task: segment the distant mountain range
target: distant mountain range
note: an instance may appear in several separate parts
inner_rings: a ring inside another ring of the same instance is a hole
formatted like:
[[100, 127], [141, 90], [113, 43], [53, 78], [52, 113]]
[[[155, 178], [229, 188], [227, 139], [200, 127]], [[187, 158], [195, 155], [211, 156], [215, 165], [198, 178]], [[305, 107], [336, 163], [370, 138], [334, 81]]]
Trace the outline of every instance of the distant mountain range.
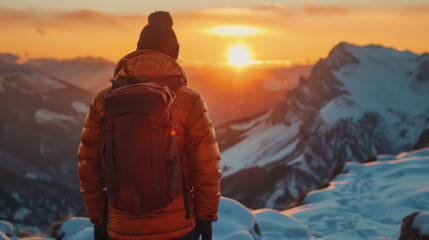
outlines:
[[78, 185], [77, 169], [77, 149], [84, 118], [88, 110], [88, 105], [94, 94], [44, 73], [33, 66], [17, 64], [11, 59], [0, 57], [0, 177], [1, 181], [0, 188], [0, 218], [10, 220], [17, 224], [37, 226], [47, 226], [48, 223], [66, 216], [70, 213], [77, 214], [85, 214]]
[[[308, 76], [311, 69], [311, 65], [284, 67], [276, 67], [272, 68], [268, 66], [261, 67], [257, 66], [239, 70], [226, 66], [210, 66], [204, 65], [198, 66], [194, 66], [183, 64], [188, 78], [188, 85], [202, 94], [208, 104], [212, 119], [216, 126], [234, 119], [251, 116], [261, 111], [283, 99], [285, 91], [295, 86], [298, 82], [300, 76]], [[68, 83], [95, 93], [111, 85], [110, 81], [116, 64], [103, 58], [89, 56], [62, 60], [53, 58], [31, 58], [19, 65], [29, 67], [62, 80]], [[11, 62], [15, 62], [21, 58], [20, 56], [8, 53], [0, 53], [0, 58], [6, 59]]]
[[38, 58], [30, 59], [24, 64], [36, 67], [41, 71], [50, 75], [56, 77], [76, 86], [95, 92], [97, 92], [109, 85], [109, 79], [112, 77], [116, 63], [100, 58], [88, 56], [86, 57], [81, 57], [61, 60], [53, 58]]
[[255, 116], [232, 121], [217, 128], [217, 133], [222, 153], [221, 163], [223, 174], [221, 189], [223, 195], [234, 198], [252, 208], [268, 207], [282, 209], [303, 191], [317, 188], [327, 177], [334, 166], [345, 161], [364, 161], [381, 153], [395, 154], [410, 150], [417, 141], [422, 131], [429, 127], [429, 57], [427, 53], [420, 55], [407, 51], [401, 51], [374, 45], [361, 47], [346, 43], [341, 43], [332, 49], [328, 57], [319, 61], [313, 68], [309, 77], [303, 77], [295, 88], [287, 91], [286, 97], [275, 106]]

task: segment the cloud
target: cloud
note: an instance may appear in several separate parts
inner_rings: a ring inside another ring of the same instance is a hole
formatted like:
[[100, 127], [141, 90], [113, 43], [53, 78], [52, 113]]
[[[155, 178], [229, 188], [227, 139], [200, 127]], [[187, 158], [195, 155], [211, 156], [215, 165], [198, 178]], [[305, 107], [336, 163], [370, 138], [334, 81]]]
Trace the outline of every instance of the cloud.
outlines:
[[58, 15], [58, 18], [64, 20], [76, 21], [92, 23], [105, 24], [109, 25], [118, 23], [118, 16], [106, 14], [87, 9], [84, 9], [69, 13], [63, 13]]
[[267, 3], [265, 4], [255, 5], [250, 7], [251, 10], [255, 11], [259, 11], [276, 12], [281, 12], [286, 11], [286, 7], [282, 5], [278, 4]]
[[3, 20], [10, 21], [22, 21], [29, 20], [30, 18], [30, 13], [29, 11], [10, 9], [0, 8], [0, 20], [5, 21]]
[[282, 5], [278, 4], [267, 3], [265, 4], [255, 5], [250, 7], [249, 9], [255, 12], [264, 13], [275, 14], [282, 17], [289, 16], [293, 15], [294, 13], [293, 11], [289, 9]]
[[429, 5], [416, 5], [414, 6], [408, 6], [403, 9], [402, 13], [409, 14], [429, 14]]
[[0, 8], [0, 21], [15, 24], [22, 25], [22, 24], [35, 26], [38, 34], [45, 34], [47, 28], [51, 28], [64, 29], [70, 26], [75, 26], [78, 24], [90, 27], [97, 26], [121, 27], [122, 26], [130, 23], [141, 22], [147, 22], [147, 17], [143, 15], [122, 15], [108, 14], [86, 9], [70, 12], [62, 12], [44, 11], [36, 9], [14, 9]]
[[262, 27], [276, 25], [277, 22], [280, 15], [276, 14], [272, 14], [272, 12], [264, 11], [256, 11], [249, 8], [215, 8], [211, 9], [208, 9], [190, 12], [182, 12], [174, 14], [173, 18], [182, 25], [197, 25], [201, 26], [206, 25], [205, 27], [211, 27], [224, 24], [233, 25], [251, 25], [257, 27]]
[[250, 26], [236, 25], [221, 25], [216, 27], [210, 28], [205, 30], [206, 33], [219, 36], [226, 37], [246, 37], [265, 33], [266, 31], [262, 29]]
[[315, 1], [309, 1], [303, 5], [303, 11], [308, 14], [312, 14], [329, 15], [344, 15], [350, 13], [348, 12], [350, 11], [345, 8], [337, 6], [327, 6], [317, 5], [313, 2]]

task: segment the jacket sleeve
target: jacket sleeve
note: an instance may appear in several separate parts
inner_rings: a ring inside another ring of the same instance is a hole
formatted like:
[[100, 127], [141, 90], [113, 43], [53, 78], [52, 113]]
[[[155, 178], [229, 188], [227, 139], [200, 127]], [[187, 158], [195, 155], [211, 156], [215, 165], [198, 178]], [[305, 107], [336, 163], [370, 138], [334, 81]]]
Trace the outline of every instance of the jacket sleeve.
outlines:
[[99, 143], [101, 131], [98, 123], [99, 113], [97, 110], [96, 98], [95, 97], [90, 106], [88, 114], [86, 116], [82, 133], [81, 140], [78, 151], [78, 156], [79, 160], [78, 167], [79, 178], [81, 187], [80, 189], [82, 194], [87, 212], [91, 222], [101, 226], [104, 212], [104, 208], [105, 194], [102, 189], [104, 185], [103, 180], [100, 159], [100, 148]]
[[190, 177], [194, 190], [196, 215], [198, 219], [216, 221], [218, 208], [220, 197], [220, 180], [221, 176], [220, 165], [220, 161], [221, 157], [216, 139], [214, 128], [210, 119], [207, 107], [200, 94], [193, 106], [187, 122], [186, 133], [186, 150], [190, 171]]

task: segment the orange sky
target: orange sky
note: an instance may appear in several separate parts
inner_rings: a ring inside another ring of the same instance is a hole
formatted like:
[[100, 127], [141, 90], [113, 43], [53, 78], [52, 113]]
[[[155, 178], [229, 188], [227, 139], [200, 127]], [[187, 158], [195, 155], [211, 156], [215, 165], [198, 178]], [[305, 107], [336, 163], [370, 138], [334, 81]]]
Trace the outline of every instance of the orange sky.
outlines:
[[[360, 45], [369, 44], [380, 44], [402, 50], [409, 50], [419, 53], [429, 51], [429, 6], [382, 6], [360, 7], [321, 6], [308, 1], [298, 8], [289, 8], [283, 5], [268, 4], [237, 8], [216, 8], [187, 12], [182, 10], [170, 12], [174, 19], [174, 27], [180, 43], [180, 61], [185, 64], [225, 64], [227, 48], [237, 43], [243, 43], [252, 50], [254, 59], [266, 65], [278, 64], [313, 63], [322, 57], [326, 56], [330, 49], [341, 40]], [[89, 10], [82, 10], [69, 12], [49, 10], [0, 8], [0, 31], [3, 33], [0, 38], [0, 52], [7, 52], [28, 56], [32, 58], [43, 57], [68, 58], [91, 55], [97, 57], [102, 57], [115, 62], [127, 53], [135, 49], [140, 31], [147, 22], [146, 15], [115, 15]], [[261, 30], [253, 35], [242, 37], [217, 35], [208, 33], [207, 29], [223, 25], [243, 25]]]

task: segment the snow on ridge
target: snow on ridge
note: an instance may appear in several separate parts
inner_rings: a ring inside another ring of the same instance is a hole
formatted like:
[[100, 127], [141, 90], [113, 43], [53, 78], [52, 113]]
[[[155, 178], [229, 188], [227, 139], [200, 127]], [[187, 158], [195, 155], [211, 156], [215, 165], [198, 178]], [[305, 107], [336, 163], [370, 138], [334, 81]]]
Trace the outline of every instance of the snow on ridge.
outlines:
[[69, 129], [68, 123], [79, 123], [79, 121], [73, 116], [66, 115], [54, 112], [47, 109], [40, 109], [35, 112], [34, 116], [36, 123], [43, 124], [53, 124], [64, 128]]
[[[297, 125], [287, 126], [280, 124], [268, 127], [266, 122], [262, 122], [257, 124], [247, 132], [243, 133], [246, 137], [233, 147], [227, 149], [222, 152], [223, 161], [221, 161], [221, 166], [223, 170], [223, 175], [224, 177], [250, 166], [263, 166], [269, 163], [280, 159], [293, 151], [297, 143], [294, 139], [298, 133], [299, 129]], [[265, 158], [258, 158], [262, 154], [271, 157]]]
[[87, 113], [89, 108], [90, 107], [86, 104], [79, 101], [73, 101], [72, 104], [73, 109], [77, 112], [82, 113]]
[[47, 75], [41, 74], [35, 74], [35, 76], [29, 76], [29, 81], [32, 80], [37, 80], [38, 83], [36, 84], [40, 84], [44, 86], [42, 87], [53, 89], [51, 90], [56, 90], [63, 89], [67, 88], [67, 85], [59, 81], [58, 81]]
[[34, 70], [30, 72], [26, 71], [10, 74], [0, 74], [0, 92], [6, 91], [6, 86], [16, 89], [25, 94], [32, 95], [37, 94], [44, 95], [50, 91], [55, 90], [59, 90], [68, 88], [68, 86], [60, 81], [55, 79], [50, 76]]
[[258, 123], [266, 119], [271, 115], [272, 111], [272, 109], [270, 109], [267, 113], [263, 114], [260, 116], [247, 122], [241, 123], [236, 123], [232, 124], [229, 126], [231, 129], [241, 131], [249, 129], [254, 126]]
[[349, 94], [340, 96], [334, 99], [320, 109], [320, 117], [328, 124], [333, 125], [340, 119], [349, 118], [358, 119], [364, 114], [368, 112], [376, 112], [383, 116], [389, 129], [397, 129], [399, 125], [405, 125], [408, 130], [407, 136], [419, 135], [421, 130], [421, 125], [404, 122], [404, 116], [408, 119], [418, 119], [422, 120], [421, 114], [429, 111], [429, 103], [427, 100], [427, 90], [429, 90], [429, 82], [418, 82], [415, 77], [421, 63], [420, 56], [407, 51], [399, 51], [379, 46], [368, 46], [360, 47], [349, 44], [345, 44], [345, 49], [351, 53], [355, 58], [359, 60], [359, 64], [347, 64], [338, 69], [333, 71], [334, 76], [345, 85], [342, 87], [349, 92]]
[[379, 56], [383, 58], [395, 58], [412, 59], [416, 57], [418, 57], [418, 55], [408, 50], [401, 51], [394, 48], [388, 47], [385, 46], [372, 44], [368, 45], [357, 45], [345, 42], [340, 43], [340, 46], [341, 45], [350, 52], [355, 55], [356, 54], [357, 55], [362, 52], [364, 52], [367, 54], [375, 55]]

